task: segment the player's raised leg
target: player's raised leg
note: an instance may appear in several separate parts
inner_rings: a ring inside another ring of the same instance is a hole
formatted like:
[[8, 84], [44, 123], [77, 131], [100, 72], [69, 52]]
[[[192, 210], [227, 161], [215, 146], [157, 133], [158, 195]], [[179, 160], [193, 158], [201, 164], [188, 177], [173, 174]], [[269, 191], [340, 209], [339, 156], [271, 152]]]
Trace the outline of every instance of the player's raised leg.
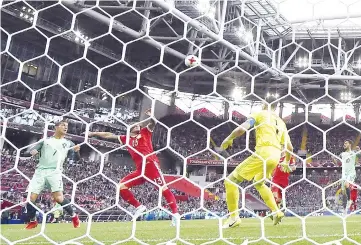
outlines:
[[274, 185], [272, 185], [271, 190], [273, 194], [275, 200], [278, 207], [281, 208], [283, 198], [282, 195], [282, 191], [278, 186]]
[[157, 162], [151, 162], [153, 161], [146, 163], [145, 176], [151, 180], [155, 183], [157, 188], [160, 187], [162, 191], [162, 196], [165, 198], [169, 208], [170, 208], [173, 215], [172, 222], [173, 227], [178, 225], [180, 221], [180, 216], [178, 212], [178, 209], [175, 197], [174, 195], [166, 185], [166, 182]]
[[51, 189], [53, 198], [58, 204], [62, 206], [65, 211], [72, 217], [72, 221], [74, 228], [76, 228], [80, 227], [80, 221], [78, 215], [74, 212], [73, 208], [70, 204], [70, 202], [68, 199], [64, 198], [63, 191], [63, 187], [62, 176], [61, 172], [56, 170], [55, 171], [51, 170], [53, 171], [49, 172], [46, 178], [49, 185]]
[[256, 175], [254, 179], [255, 185], [255, 187], [260, 194], [266, 205], [270, 208], [271, 212], [276, 213], [273, 215], [273, 219], [274, 225], [276, 225], [283, 219], [284, 215], [284, 213], [280, 211], [279, 207], [278, 206], [271, 190], [264, 182], [264, 178], [263, 173], [261, 175], [261, 173]]
[[134, 214], [135, 217], [141, 216], [140, 215], [147, 210], [147, 208], [138, 201], [133, 194], [129, 189], [136, 186], [143, 184], [144, 184], [145, 180], [144, 179], [141, 175], [141, 170], [137, 170], [133, 172], [124, 177], [120, 182], [120, 187], [119, 185], [120, 191], [120, 195], [122, 199], [137, 209], [136, 210]]
[[273, 224], [276, 225], [281, 221], [284, 216], [284, 213], [280, 211], [276, 201], [270, 188], [265, 184], [264, 180], [265, 178], [270, 179], [271, 176], [279, 161], [281, 153], [271, 147], [262, 147], [259, 151], [255, 152], [264, 159], [267, 160], [263, 160], [257, 157], [258, 159], [262, 161], [262, 169], [264, 164], [266, 164], [266, 172], [262, 171], [255, 175], [254, 180], [255, 184], [256, 182], [255, 187], [261, 196], [266, 205], [268, 206], [271, 212], [275, 213], [273, 216]]
[[346, 216], [348, 212], [349, 211], [352, 204], [351, 196], [351, 192], [350, 185], [348, 181], [345, 181], [343, 184], [344, 191], [345, 195], [345, 201], [343, 203], [344, 212], [344, 216]]
[[80, 227], [80, 220], [78, 216], [74, 211], [71, 205], [70, 206], [70, 202], [68, 199], [64, 198], [63, 192], [57, 191], [59, 192], [52, 192], [52, 195], [55, 201], [62, 206], [65, 211], [72, 217], [72, 221], [74, 228], [76, 228]]

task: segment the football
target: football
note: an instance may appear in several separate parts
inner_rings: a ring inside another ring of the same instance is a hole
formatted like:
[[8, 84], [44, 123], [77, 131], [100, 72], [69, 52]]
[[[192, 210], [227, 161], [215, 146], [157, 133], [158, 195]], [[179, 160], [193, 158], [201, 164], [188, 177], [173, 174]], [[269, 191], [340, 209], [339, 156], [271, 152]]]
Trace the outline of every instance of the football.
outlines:
[[193, 55], [188, 55], [185, 59], [185, 65], [188, 67], [194, 67], [199, 65], [200, 63], [199, 58], [197, 56]]

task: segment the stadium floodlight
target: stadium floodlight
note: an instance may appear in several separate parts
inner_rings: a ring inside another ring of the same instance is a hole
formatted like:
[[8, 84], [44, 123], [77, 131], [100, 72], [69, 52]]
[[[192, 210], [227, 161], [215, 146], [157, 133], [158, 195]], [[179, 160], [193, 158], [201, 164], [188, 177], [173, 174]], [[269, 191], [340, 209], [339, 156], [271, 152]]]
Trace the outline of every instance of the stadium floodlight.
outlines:
[[78, 30], [77, 30], [74, 32], [76, 36], [75, 39], [75, 41], [80, 43], [82, 44], [86, 43], [84, 44], [90, 45], [90, 43], [89, 42], [85, 42], [84, 40], [88, 40], [88, 37], [83, 34]]
[[302, 57], [298, 59], [297, 63], [299, 67], [307, 67], [308, 65], [308, 59], [305, 57], [302, 58]]
[[277, 98], [281, 97], [280, 96], [278, 92], [272, 93], [271, 92], [267, 92], [266, 97], [272, 97], [270, 96]]
[[253, 35], [252, 31], [246, 31], [245, 34], [245, 39], [248, 43], [249, 42], [253, 41]]
[[27, 20], [30, 20], [31, 22], [35, 19], [31, 16], [34, 16], [34, 12], [35, 14], [34, 10], [33, 12], [31, 8], [27, 8], [26, 6], [23, 6], [20, 11], [19, 16], [19, 17], [23, 18]]
[[240, 39], [242, 39], [247, 42], [252, 42], [253, 40], [253, 34], [251, 30], [246, 30], [244, 26], [240, 26], [237, 31], [237, 34]]
[[340, 96], [341, 100], [346, 101], [348, 101], [352, 99], [353, 98], [353, 94], [350, 92], [341, 92]]
[[243, 99], [243, 98], [246, 94], [246, 92], [245, 88], [241, 87], [235, 87], [232, 93], [232, 97], [235, 101], [239, 101]]

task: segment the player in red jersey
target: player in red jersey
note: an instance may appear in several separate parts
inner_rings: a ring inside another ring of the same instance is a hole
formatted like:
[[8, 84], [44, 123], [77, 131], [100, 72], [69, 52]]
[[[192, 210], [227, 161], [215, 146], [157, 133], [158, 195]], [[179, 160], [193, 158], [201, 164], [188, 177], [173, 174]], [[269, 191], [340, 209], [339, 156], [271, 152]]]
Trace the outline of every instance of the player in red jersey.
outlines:
[[[146, 127], [142, 127], [138, 124], [130, 129], [129, 145], [132, 146], [127, 148], [136, 166], [136, 170], [123, 178], [120, 182], [120, 196], [127, 202], [136, 208], [135, 215], [136, 217], [146, 211], [146, 207], [137, 200], [129, 189], [135, 186], [143, 184], [147, 181], [146, 177], [150, 180], [152, 184], [156, 184], [156, 189], [159, 185], [162, 189], [162, 193], [174, 215], [172, 221], [172, 225], [176, 225], [179, 218], [177, 207], [176, 200], [172, 192], [167, 187], [162, 173], [159, 167], [159, 161], [153, 149], [152, 142], [152, 135], [155, 125], [155, 121], [151, 118]], [[89, 132], [88, 136], [90, 137], [95, 136], [107, 139], [117, 139], [122, 145], [126, 143], [127, 136], [125, 135], [116, 136], [109, 132]], [[147, 156], [145, 163], [145, 171], [142, 177], [143, 156]], [[145, 115], [151, 116], [151, 111], [147, 110]]]
[[288, 171], [285, 170], [282, 164], [285, 159], [284, 155], [283, 157], [281, 157], [278, 165], [274, 171], [272, 179], [272, 183], [274, 183], [271, 188], [273, 194], [276, 202], [279, 207], [282, 203], [283, 196], [282, 195], [282, 189], [280, 188], [284, 188], [283, 189], [287, 187], [289, 183], [289, 179], [290, 173], [296, 169], [295, 160], [292, 156], [288, 165]]
[[350, 193], [350, 199], [352, 202], [350, 209], [351, 213], [352, 212], [357, 210], [357, 201], [358, 191], [357, 193], [358, 187], [356, 185], [352, 185], [351, 183], [350, 188], [351, 192]]

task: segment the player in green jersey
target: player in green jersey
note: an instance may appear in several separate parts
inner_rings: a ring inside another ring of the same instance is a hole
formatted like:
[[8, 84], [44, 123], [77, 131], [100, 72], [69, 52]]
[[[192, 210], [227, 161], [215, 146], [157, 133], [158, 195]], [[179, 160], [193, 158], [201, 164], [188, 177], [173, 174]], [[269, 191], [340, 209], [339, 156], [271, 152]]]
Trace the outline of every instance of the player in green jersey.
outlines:
[[352, 146], [353, 144], [352, 140], [346, 140], [343, 146], [345, 151], [341, 153], [339, 157], [341, 159], [342, 167], [342, 187], [344, 194], [345, 192], [346, 201], [344, 201], [344, 215], [347, 215], [347, 213], [352, 203], [351, 196], [351, 190], [350, 185], [354, 183], [356, 178], [356, 168], [357, 158], [361, 156], [361, 153], [359, 153], [359, 147], [356, 147], [356, 151], [352, 150]]
[[55, 132], [53, 137], [48, 138], [38, 144], [30, 150], [30, 155], [33, 156], [39, 155], [39, 160], [34, 175], [29, 185], [30, 201], [27, 205], [27, 213], [30, 221], [26, 227], [26, 229], [32, 229], [37, 227], [38, 223], [35, 218], [36, 214], [36, 209], [34, 208], [34, 204], [39, 194], [44, 190], [46, 185], [51, 189], [53, 199], [62, 206], [65, 211], [72, 217], [72, 222], [75, 228], [79, 228], [80, 224], [78, 215], [74, 213], [72, 206], [70, 204], [69, 200], [65, 199], [63, 193], [63, 189], [62, 174], [64, 161], [68, 158], [80, 158], [79, 154], [80, 146], [64, 138], [68, 129], [68, 121], [63, 120], [55, 124]]

